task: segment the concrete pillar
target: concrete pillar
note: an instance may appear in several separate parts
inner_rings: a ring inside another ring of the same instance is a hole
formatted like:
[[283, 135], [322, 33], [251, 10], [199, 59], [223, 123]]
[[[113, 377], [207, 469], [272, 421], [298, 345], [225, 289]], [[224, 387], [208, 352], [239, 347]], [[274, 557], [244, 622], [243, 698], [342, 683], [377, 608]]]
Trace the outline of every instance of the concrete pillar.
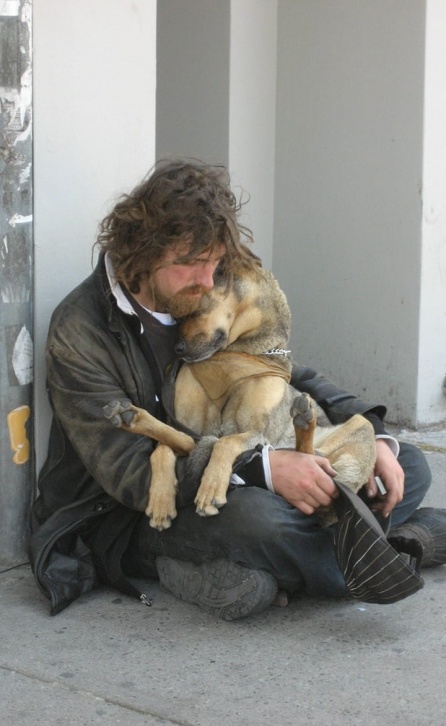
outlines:
[[415, 423], [422, 424], [446, 420], [446, 399], [444, 383], [446, 375], [446, 81], [446, 4], [441, 0], [428, 0], [426, 19], [426, 55], [425, 60], [423, 162], [421, 250], [420, 332], [419, 337], [417, 407]]
[[210, 162], [228, 164], [229, 118], [230, 11], [230, 0], [162, 0], [158, 2], [157, 25], [157, 83], [156, 106], [156, 158], [175, 155], [199, 158]]
[[271, 268], [273, 255], [275, 164], [277, 43], [277, 0], [231, 0], [230, 54], [229, 117], [229, 165], [233, 182], [246, 191], [249, 201], [242, 219], [253, 231], [256, 252], [262, 259], [265, 267]]
[[167, 155], [197, 157], [209, 162], [225, 164], [229, 169], [235, 191], [246, 190], [245, 199], [249, 198], [242, 221], [253, 229], [255, 240], [255, 251], [263, 258], [265, 265], [270, 266], [272, 257], [274, 189], [276, 40], [277, 0], [186, 0], [162, 0], [158, 5], [157, 50], [157, 111], [156, 150], [157, 158]]
[[274, 269], [284, 285], [294, 313], [293, 349], [297, 359], [318, 369], [343, 386], [368, 400], [387, 402], [390, 421], [413, 426], [446, 419], [446, 406], [441, 389], [446, 370], [446, 337], [443, 332], [446, 314], [445, 258], [446, 170], [446, 16], [442, 0], [421, 0], [310, 2], [306, 0], [280, 0], [278, 20], [278, 65], [275, 234]]

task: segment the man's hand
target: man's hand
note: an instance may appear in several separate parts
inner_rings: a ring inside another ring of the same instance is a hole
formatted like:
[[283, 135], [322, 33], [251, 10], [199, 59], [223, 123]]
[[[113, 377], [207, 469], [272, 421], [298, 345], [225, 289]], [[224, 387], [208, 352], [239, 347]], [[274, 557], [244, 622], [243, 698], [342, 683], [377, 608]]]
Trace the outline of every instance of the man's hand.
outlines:
[[[394, 454], [384, 439], [377, 439], [376, 444], [377, 456], [374, 473], [367, 484], [367, 495], [372, 499], [376, 498], [377, 501], [371, 507], [373, 511], [380, 511], [383, 516], [388, 517], [395, 506], [403, 499], [404, 489], [404, 472]], [[379, 495], [374, 476], [380, 477], [387, 491], [385, 495]]]
[[269, 451], [272, 482], [276, 493], [281, 496], [290, 504], [305, 514], [311, 515], [320, 507], [328, 507], [339, 494], [332, 478], [337, 474], [326, 458], [302, 453], [291, 450], [279, 450]]

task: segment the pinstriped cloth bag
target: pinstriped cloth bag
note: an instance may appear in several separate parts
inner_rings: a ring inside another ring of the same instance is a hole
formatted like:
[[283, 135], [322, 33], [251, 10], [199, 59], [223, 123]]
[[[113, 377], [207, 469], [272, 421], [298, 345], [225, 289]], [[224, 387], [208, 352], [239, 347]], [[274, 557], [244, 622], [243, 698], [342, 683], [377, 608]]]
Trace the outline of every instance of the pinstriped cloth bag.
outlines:
[[[334, 545], [336, 558], [345, 578], [347, 588], [352, 596], [359, 600], [372, 603], [389, 604], [399, 601], [413, 594], [423, 587], [424, 582], [419, 573], [422, 554], [422, 546], [417, 540], [387, 539], [384, 531], [376, 518], [362, 499], [340, 482], [335, 480], [340, 494], [334, 505], [338, 520], [335, 529]], [[410, 559], [403, 557], [407, 553]]]

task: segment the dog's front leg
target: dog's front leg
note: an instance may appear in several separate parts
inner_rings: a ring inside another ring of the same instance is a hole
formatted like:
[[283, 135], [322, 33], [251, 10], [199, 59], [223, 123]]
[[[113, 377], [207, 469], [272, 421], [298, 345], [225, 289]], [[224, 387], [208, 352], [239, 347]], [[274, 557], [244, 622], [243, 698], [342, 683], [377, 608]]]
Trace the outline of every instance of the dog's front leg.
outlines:
[[[239, 455], [253, 446], [252, 433], [243, 433], [224, 436], [216, 441], [212, 451], [211, 457], [204, 471], [199, 489], [195, 498], [196, 510], [200, 516], [212, 516], [218, 514], [218, 510], [226, 504], [227, 500], [226, 496], [230, 481], [234, 462]], [[257, 444], [262, 437], [257, 436], [255, 440]]]
[[148, 504], [145, 512], [150, 521], [150, 526], [161, 531], [170, 527], [172, 520], [176, 517], [177, 513], [175, 503], [177, 488], [177, 482], [175, 473], [176, 455], [170, 447], [164, 444], [159, 443], [153, 452], [150, 458], [151, 468], [151, 481]]
[[297, 393], [292, 404], [290, 412], [293, 419], [296, 443], [296, 450], [303, 453], [314, 454], [314, 434], [317, 422], [317, 415], [315, 402], [307, 393]]
[[123, 429], [132, 433], [143, 435], [165, 444], [169, 446], [179, 454], [184, 455], [190, 453], [195, 447], [195, 441], [191, 436], [175, 429], [167, 424], [159, 420], [145, 410], [135, 406], [127, 399], [122, 399], [113, 401], [103, 407], [104, 416], [115, 426]]

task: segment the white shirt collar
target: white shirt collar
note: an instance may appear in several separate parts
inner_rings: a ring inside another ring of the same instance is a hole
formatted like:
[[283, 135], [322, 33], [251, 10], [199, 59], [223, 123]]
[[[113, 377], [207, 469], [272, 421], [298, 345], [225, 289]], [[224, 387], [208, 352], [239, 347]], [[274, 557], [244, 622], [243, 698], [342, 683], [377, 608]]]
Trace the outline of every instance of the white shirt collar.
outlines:
[[[116, 300], [119, 309], [125, 313], [135, 315], [136, 313], [131, 304], [124, 293], [120, 284], [116, 278], [110, 256], [108, 252], [105, 253], [105, 267], [111, 291]], [[151, 314], [155, 318], [164, 325], [174, 325], [176, 322], [174, 318], [168, 313], [162, 313], [151, 310], [143, 306], [145, 310]]]

